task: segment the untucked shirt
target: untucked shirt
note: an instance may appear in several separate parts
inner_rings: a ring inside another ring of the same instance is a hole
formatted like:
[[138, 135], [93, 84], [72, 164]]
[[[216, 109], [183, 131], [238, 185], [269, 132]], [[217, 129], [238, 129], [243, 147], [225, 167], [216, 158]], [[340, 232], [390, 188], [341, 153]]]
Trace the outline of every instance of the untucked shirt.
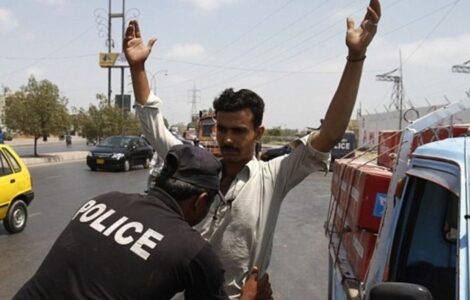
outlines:
[[[329, 159], [329, 153], [319, 152], [311, 147], [310, 136], [306, 136], [293, 142], [295, 148], [291, 153], [266, 162], [257, 160], [255, 157], [247, 163], [232, 182], [225, 196], [226, 206], [219, 198], [214, 201], [206, 218], [195, 227], [209, 241], [222, 263], [225, 273], [226, 290], [231, 299], [238, 297], [245, 278], [253, 266], [257, 266], [262, 274], [268, 267], [272, 249], [273, 236], [282, 201], [288, 192], [312, 172], [317, 171], [326, 171]], [[165, 127], [159, 108], [161, 104], [161, 100], [151, 93], [146, 105], [136, 105], [136, 111], [146, 137], [163, 158], [172, 146], [180, 143]]]
[[34, 276], [15, 295], [14, 299], [149, 299], [169, 299], [178, 292], [185, 291], [185, 299], [229, 299], [223, 288], [224, 276], [221, 264], [211, 247], [183, 218], [182, 213], [176, 201], [162, 190], [152, 190], [149, 195], [129, 194], [114, 192], [99, 196], [87, 202], [77, 211], [72, 220], [59, 237]]

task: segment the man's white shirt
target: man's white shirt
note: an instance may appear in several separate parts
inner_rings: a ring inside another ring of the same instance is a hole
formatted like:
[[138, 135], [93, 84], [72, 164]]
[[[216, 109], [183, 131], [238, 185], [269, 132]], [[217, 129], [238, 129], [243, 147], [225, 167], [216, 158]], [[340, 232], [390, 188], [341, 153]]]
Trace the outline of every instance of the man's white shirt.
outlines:
[[[244, 167], [232, 182], [225, 196], [226, 204], [217, 199], [213, 203], [206, 218], [195, 227], [204, 238], [208, 240], [221, 261], [225, 270], [226, 290], [231, 299], [239, 297], [240, 291], [246, 277], [253, 266], [257, 266], [262, 275], [268, 266], [271, 255], [273, 236], [282, 201], [290, 190], [298, 184], [311, 173], [315, 171], [326, 171], [329, 163], [329, 153], [320, 152], [311, 147], [308, 135], [293, 142], [294, 148], [290, 154], [266, 162], [257, 160], [254, 156]], [[146, 105], [136, 105], [136, 111], [146, 137], [161, 157], [165, 157], [169, 149], [174, 145], [181, 143], [165, 127], [159, 108], [161, 104], [161, 100], [151, 93]]]

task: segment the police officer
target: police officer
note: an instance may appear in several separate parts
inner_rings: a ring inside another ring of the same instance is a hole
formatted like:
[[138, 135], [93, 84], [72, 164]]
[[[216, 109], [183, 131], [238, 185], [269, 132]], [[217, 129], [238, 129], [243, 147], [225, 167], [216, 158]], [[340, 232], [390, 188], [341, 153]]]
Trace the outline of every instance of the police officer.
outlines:
[[[178, 145], [171, 148], [165, 159], [165, 165], [156, 179], [156, 187], [147, 194], [129, 194], [118, 192], [112, 192], [96, 197], [82, 205], [57, 240], [34, 276], [20, 289], [13, 299], [170, 299], [174, 294], [185, 290], [185, 299], [228, 299], [223, 287], [224, 281], [224, 272], [218, 259], [209, 245], [192, 226], [198, 223], [205, 217], [214, 198], [219, 192], [219, 174], [222, 168], [219, 162], [209, 151], [190, 145]], [[256, 272], [252, 272], [245, 285], [240, 299], [255, 299], [258, 286]]]

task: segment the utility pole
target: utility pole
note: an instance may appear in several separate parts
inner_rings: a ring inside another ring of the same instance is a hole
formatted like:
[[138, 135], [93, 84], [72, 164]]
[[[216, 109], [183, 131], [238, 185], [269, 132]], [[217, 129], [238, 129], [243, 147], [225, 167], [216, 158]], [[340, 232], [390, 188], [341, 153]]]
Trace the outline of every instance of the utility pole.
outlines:
[[[392, 96], [392, 103], [399, 112], [399, 118], [398, 129], [400, 130], [402, 129], [403, 109], [403, 100], [404, 96], [402, 68], [401, 51], [400, 52], [400, 67], [384, 74], [376, 75], [376, 80], [381, 81], [388, 81], [394, 83], [394, 90]], [[392, 74], [398, 71], [399, 75], [397, 76]]]
[[[111, 36], [112, 22], [112, 18], [120, 18], [122, 21], [122, 28], [121, 41], [125, 40], [124, 39], [125, 31], [125, 0], [122, 0], [122, 13], [112, 13], [112, 9], [111, 0], [108, 0], [108, 38], [107, 42], [108, 46], [108, 51], [110, 54], [114, 46], [114, 42]], [[121, 65], [121, 98], [122, 103], [121, 107], [124, 108], [124, 71], [125, 67]], [[112, 91], [111, 86], [112, 86], [111, 79], [111, 68], [108, 68], [108, 106], [112, 105], [111, 104], [111, 95]], [[124, 51], [124, 45], [122, 42], [122, 54]]]

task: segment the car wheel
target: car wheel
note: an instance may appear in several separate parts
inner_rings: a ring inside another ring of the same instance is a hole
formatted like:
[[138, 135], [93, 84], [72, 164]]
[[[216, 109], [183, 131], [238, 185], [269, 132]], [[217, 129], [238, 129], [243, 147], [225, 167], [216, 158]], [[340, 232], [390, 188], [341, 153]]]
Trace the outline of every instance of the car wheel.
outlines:
[[144, 164], [143, 165], [144, 169], [148, 169], [150, 165], [150, 159], [148, 158], [146, 158]]
[[27, 207], [26, 203], [22, 200], [17, 200], [12, 203], [7, 213], [7, 215], [3, 222], [4, 222], [4, 226], [6, 230], [10, 233], [17, 233], [23, 231], [26, 226], [28, 214]]
[[124, 172], [126, 172], [130, 170], [130, 163], [128, 159], [126, 159], [123, 164], [123, 167], [122, 168]]
[[91, 172], [92, 171], [96, 171], [98, 169], [95, 167], [90, 167]]

